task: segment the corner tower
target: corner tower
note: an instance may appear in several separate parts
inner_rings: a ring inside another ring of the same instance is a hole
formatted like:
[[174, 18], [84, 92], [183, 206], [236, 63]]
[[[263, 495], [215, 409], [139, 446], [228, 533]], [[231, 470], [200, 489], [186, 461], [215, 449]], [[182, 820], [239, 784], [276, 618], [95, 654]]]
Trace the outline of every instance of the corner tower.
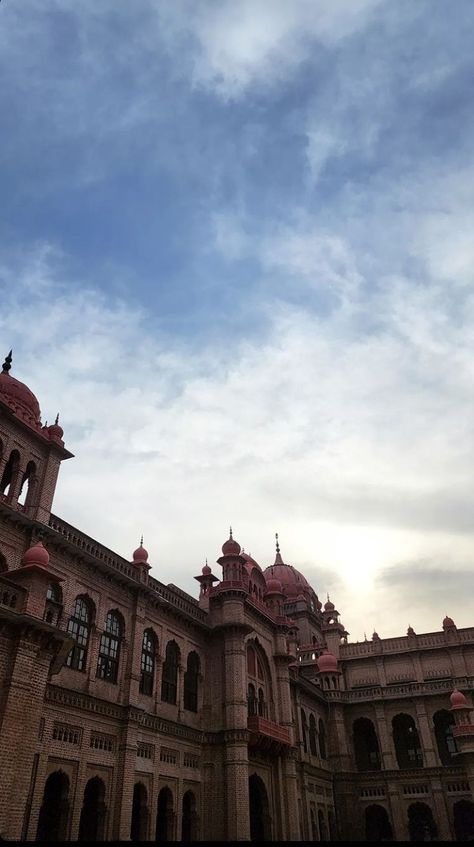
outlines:
[[44, 523], [49, 521], [60, 464], [63, 459], [71, 458], [73, 454], [65, 448], [62, 429], [57, 416], [53, 426], [42, 425], [39, 402], [29, 388], [10, 374], [12, 359], [11, 350], [3, 364], [0, 376], [0, 503], [4, 503], [13, 509], [23, 512], [31, 519]]

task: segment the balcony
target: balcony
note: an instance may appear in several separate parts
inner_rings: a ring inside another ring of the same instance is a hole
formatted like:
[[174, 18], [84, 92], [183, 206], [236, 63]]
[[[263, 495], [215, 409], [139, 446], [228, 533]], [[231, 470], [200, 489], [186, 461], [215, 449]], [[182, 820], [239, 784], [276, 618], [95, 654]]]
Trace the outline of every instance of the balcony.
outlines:
[[270, 752], [276, 755], [282, 752], [285, 747], [291, 746], [289, 730], [286, 728], [263, 717], [255, 715], [249, 715], [247, 725], [250, 733], [249, 746]]

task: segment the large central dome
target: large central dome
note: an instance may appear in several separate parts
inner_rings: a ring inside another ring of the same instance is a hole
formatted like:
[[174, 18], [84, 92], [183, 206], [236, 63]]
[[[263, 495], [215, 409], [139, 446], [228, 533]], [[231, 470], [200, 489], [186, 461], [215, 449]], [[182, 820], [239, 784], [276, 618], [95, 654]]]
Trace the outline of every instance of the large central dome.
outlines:
[[11, 367], [11, 350], [10, 353], [6, 358], [0, 376], [0, 399], [13, 411], [17, 418], [23, 421], [35, 429], [41, 429], [41, 416], [39, 403], [36, 397], [26, 385], [8, 374]]
[[282, 563], [270, 566], [265, 569], [264, 574], [267, 581], [271, 578], [276, 578], [281, 582], [282, 590], [286, 597], [293, 598], [298, 596], [309, 590], [312, 591], [311, 587], [305, 577], [295, 567]]

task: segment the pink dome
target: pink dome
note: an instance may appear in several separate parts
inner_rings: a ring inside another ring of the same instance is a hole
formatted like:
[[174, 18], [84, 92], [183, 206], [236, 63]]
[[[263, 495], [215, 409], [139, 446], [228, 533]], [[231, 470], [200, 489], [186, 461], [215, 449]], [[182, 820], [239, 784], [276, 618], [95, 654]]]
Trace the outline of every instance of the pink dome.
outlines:
[[265, 569], [264, 573], [265, 579], [276, 578], [281, 582], [282, 591], [286, 598], [295, 598], [305, 592], [312, 590], [304, 576], [291, 565], [283, 564], [275, 564]]
[[266, 594], [274, 593], [283, 594], [282, 588], [281, 581], [275, 577], [269, 577], [266, 581]]
[[463, 693], [456, 688], [455, 688], [450, 697], [451, 708], [456, 709], [469, 708], [467, 701]]
[[317, 663], [319, 672], [324, 673], [331, 673], [338, 672], [338, 665], [337, 658], [332, 654], [328, 651], [326, 651], [318, 658]]
[[51, 438], [56, 438], [62, 440], [64, 433], [63, 429], [59, 424], [59, 416], [57, 414], [56, 419], [54, 424], [48, 427], [48, 432]]
[[328, 598], [327, 602], [324, 605], [324, 610], [327, 611], [333, 611], [335, 610], [335, 606]]
[[241, 548], [237, 541], [233, 539], [232, 534], [232, 528], [230, 528], [230, 536], [228, 540], [223, 543], [222, 550], [222, 554], [225, 556], [240, 556]]
[[30, 547], [23, 556], [21, 562], [22, 566], [39, 565], [43, 567], [47, 567], [50, 559], [48, 552], [41, 541], [40, 541]]
[[11, 367], [11, 350], [10, 354], [6, 357], [0, 377], [0, 399], [7, 404], [17, 417], [22, 420], [35, 429], [41, 429], [39, 401], [27, 386], [10, 375], [9, 371]]
[[443, 620], [443, 629], [446, 629], [455, 626], [454, 622], [452, 618], [448, 616], [446, 616]]
[[148, 558], [148, 552], [143, 546], [143, 537], [142, 539], [139, 548], [136, 549], [133, 554], [133, 563], [138, 564], [146, 563]]
[[202, 567], [202, 574], [204, 575], [208, 575], [212, 573], [211, 569], [207, 563]]

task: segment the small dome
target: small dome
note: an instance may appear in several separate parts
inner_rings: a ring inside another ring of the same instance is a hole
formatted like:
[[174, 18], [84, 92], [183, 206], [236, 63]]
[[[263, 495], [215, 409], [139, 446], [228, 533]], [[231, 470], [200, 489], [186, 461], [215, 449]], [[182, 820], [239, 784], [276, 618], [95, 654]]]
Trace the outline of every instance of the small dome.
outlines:
[[146, 563], [148, 558], [148, 554], [147, 550], [143, 546], [143, 540], [142, 538], [139, 548], [136, 549], [133, 554], [133, 563], [138, 564]]
[[228, 540], [223, 543], [222, 550], [222, 554], [225, 556], [240, 556], [241, 548], [237, 541], [233, 539], [232, 532], [232, 528], [230, 528], [230, 535]]
[[456, 709], [469, 708], [467, 701], [463, 693], [456, 688], [455, 688], [450, 697], [451, 708]]
[[211, 569], [207, 563], [202, 567], [202, 574], [204, 575], [208, 575], [212, 573]]
[[452, 618], [448, 616], [446, 616], [443, 620], [443, 629], [446, 629], [452, 627], [456, 627]]
[[415, 635], [415, 631], [414, 631], [413, 627], [409, 626], [407, 630], [407, 635], [412, 636], [410, 635]]
[[327, 602], [324, 605], [324, 609], [326, 612], [331, 611], [331, 612], [335, 610], [335, 606], [328, 598]]
[[17, 417], [35, 429], [41, 429], [41, 418], [39, 402], [36, 397], [26, 385], [10, 375], [9, 371], [11, 367], [11, 350], [10, 354], [6, 357], [0, 377], [0, 399], [7, 404]]
[[333, 654], [328, 651], [326, 651], [318, 658], [317, 663], [319, 672], [324, 673], [332, 673], [338, 671], [338, 663], [336, 658]]
[[266, 581], [266, 594], [276, 593], [283, 594], [281, 581], [275, 577], [269, 577]]
[[48, 427], [48, 433], [53, 439], [57, 439], [62, 440], [63, 438], [64, 432], [62, 428], [59, 424], [59, 416], [57, 414], [56, 419], [54, 424]]
[[50, 558], [48, 552], [41, 541], [40, 541], [29, 548], [22, 557], [21, 564], [24, 566], [34, 565], [35, 564], [44, 567], [48, 566]]

